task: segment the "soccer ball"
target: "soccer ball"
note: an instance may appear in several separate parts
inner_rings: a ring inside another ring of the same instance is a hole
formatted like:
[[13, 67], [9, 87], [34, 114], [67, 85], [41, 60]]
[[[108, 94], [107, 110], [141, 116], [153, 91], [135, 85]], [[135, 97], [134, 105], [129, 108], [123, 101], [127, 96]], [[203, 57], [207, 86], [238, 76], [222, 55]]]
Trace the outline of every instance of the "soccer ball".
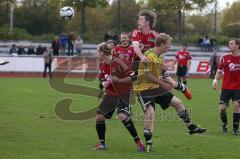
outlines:
[[72, 7], [67, 6], [63, 7], [60, 11], [60, 15], [63, 19], [67, 20], [65, 19], [71, 19], [74, 15], [74, 11]]

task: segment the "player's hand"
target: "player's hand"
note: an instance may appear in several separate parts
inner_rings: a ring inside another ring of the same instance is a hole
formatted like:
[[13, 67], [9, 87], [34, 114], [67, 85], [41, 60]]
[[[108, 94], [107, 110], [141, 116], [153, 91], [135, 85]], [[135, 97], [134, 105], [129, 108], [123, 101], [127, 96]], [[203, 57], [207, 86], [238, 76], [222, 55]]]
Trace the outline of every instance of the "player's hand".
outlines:
[[142, 62], [149, 62], [148, 58], [146, 56], [142, 55], [140, 58]]
[[214, 79], [212, 85], [213, 90], [216, 90], [218, 85], [217, 80]]
[[105, 88], [111, 84], [111, 82], [109, 81], [106, 81], [102, 82], [103, 87], [105, 87]]

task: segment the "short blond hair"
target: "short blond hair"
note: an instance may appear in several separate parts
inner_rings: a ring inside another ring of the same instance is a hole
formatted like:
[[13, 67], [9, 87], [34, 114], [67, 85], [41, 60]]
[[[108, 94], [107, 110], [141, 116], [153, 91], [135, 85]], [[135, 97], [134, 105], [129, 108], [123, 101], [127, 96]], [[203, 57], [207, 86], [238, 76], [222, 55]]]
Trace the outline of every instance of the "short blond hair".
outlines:
[[157, 45], [157, 47], [161, 45], [162, 44], [164, 44], [169, 41], [171, 42], [173, 40], [171, 36], [167, 34], [163, 33], [162, 33], [158, 34], [158, 35], [155, 40], [154, 42], [156, 47]]
[[157, 17], [156, 13], [152, 12], [154, 11], [148, 10], [143, 10], [139, 12], [139, 16], [144, 16], [145, 18], [145, 20], [149, 21], [150, 27], [151, 29], [155, 27], [155, 25]]

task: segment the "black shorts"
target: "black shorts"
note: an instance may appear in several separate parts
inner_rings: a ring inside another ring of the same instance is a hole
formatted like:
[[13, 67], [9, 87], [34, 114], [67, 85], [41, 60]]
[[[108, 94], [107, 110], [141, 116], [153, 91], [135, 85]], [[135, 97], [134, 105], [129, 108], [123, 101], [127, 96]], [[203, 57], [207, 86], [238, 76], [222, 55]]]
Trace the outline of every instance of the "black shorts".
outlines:
[[110, 119], [112, 116], [116, 108], [117, 108], [117, 114], [122, 113], [126, 114], [128, 117], [130, 114], [130, 102], [132, 93], [131, 92], [117, 96], [115, 96], [105, 95], [101, 103], [100, 104], [98, 109], [96, 113], [102, 115], [106, 117], [104, 118]]
[[[141, 105], [144, 112], [146, 111], [148, 106], [151, 105], [155, 108], [155, 103], [159, 104], [163, 110], [167, 109], [168, 108], [170, 104], [172, 99], [175, 96], [170, 92], [168, 92], [162, 93], [162, 90], [159, 90], [159, 88], [155, 88], [157, 89], [154, 89], [143, 91], [137, 94], [138, 98], [139, 101]], [[160, 93], [161, 95], [158, 94]]]
[[176, 76], [177, 75], [179, 77], [186, 77], [187, 75], [187, 66], [182, 65], [178, 65], [177, 70]]
[[224, 104], [229, 105], [229, 100], [232, 99], [232, 101], [236, 101], [240, 102], [240, 89], [238, 90], [230, 90], [222, 89], [221, 91], [220, 100], [219, 104]]

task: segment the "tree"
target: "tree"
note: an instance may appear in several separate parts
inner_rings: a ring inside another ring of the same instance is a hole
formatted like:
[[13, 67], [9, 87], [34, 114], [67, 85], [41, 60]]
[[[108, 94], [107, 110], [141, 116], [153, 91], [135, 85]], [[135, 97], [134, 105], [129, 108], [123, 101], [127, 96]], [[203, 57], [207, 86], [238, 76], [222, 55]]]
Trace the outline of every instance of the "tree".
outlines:
[[208, 4], [213, 2], [215, 0], [167, 0], [169, 1], [163, 0], [149, 0], [149, 4], [147, 5], [153, 9], [154, 9], [159, 12], [165, 13], [169, 12], [174, 13], [177, 18], [177, 19], [173, 20], [177, 23], [174, 25], [178, 26], [178, 30], [177, 28], [179, 40], [182, 41], [183, 37], [183, 31], [182, 24], [183, 26], [182, 15], [183, 11], [188, 11], [197, 9], [201, 9], [204, 7]]
[[211, 32], [212, 30], [213, 22], [211, 18], [212, 16], [212, 14], [208, 14], [210, 15], [193, 15], [187, 18], [187, 26], [190, 34], [198, 34], [204, 36]]
[[[122, 32], [122, 31], [127, 32], [133, 30], [137, 25], [137, 16], [140, 9], [140, 7], [136, 2], [135, 0], [120, 0], [121, 4], [120, 10], [120, 22], [119, 30], [117, 31]], [[118, 0], [114, 0], [116, 1], [113, 1], [111, 6], [108, 12], [108, 14], [112, 15], [111, 18], [112, 18], [111, 20], [112, 24], [110, 28], [117, 28], [118, 21], [119, 19], [116, 17], [118, 16], [116, 11], [118, 7]]]
[[225, 9], [223, 15], [223, 19], [221, 23], [221, 29], [223, 34], [232, 37], [240, 37], [240, 29], [239, 31], [240, 23], [240, 2], [238, 1], [239, 2], [234, 2], [229, 8]]
[[68, 1], [64, 0], [61, 0], [62, 7], [63, 6], [67, 5], [74, 6], [78, 9], [76, 10], [81, 12], [80, 25], [81, 26], [80, 29], [80, 33], [83, 34], [85, 33], [85, 10], [87, 7], [91, 8], [95, 8], [97, 6], [105, 6], [109, 3], [108, 2], [107, 0], [66, 0]]

